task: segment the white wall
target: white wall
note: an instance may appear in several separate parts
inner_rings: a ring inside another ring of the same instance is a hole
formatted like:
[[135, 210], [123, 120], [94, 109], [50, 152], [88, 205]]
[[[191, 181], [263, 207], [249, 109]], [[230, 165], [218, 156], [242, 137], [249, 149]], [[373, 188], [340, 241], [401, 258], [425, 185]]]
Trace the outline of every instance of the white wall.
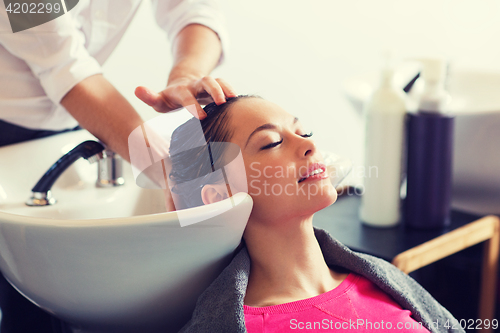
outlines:
[[[306, 0], [221, 0], [231, 41], [231, 51], [226, 63], [212, 74], [227, 79], [240, 94], [257, 94], [278, 104], [301, 119], [303, 123], [314, 131], [314, 137], [320, 147], [349, 157], [356, 163], [362, 162], [362, 146], [363, 140], [360, 116], [354, 111], [342, 95], [341, 82], [350, 76], [379, 69], [383, 50], [395, 48], [402, 57], [436, 53], [449, 57], [457, 67], [478, 68], [500, 72], [500, 0], [421, 0], [417, 1], [401, 0]], [[144, 85], [160, 91], [165, 85], [171, 59], [169, 53], [170, 48], [162, 31], [157, 28], [150, 14], [150, 4], [146, 1], [123, 40], [105, 67], [105, 74], [147, 119], [155, 113], [135, 98], [133, 92], [136, 86]]]

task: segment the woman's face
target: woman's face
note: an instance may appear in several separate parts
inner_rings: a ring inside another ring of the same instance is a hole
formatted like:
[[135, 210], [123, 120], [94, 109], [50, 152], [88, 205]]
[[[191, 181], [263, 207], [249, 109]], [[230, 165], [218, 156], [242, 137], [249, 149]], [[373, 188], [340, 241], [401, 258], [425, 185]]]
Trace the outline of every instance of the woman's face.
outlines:
[[233, 133], [231, 141], [239, 146], [242, 152], [246, 172], [248, 187], [248, 192], [252, 197], [254, 202], [252, 217], [261, 220], [276, 222], [300, 216], [309, 216], [335, 202], [337, 197], [337, 193], [330, 182], [323, 160], [308, 132], [303, 128], [299, 120], [275, 104], [268, 101], [256, 98], [247, 98], [239, 101], [230, 108], [230, 122]]

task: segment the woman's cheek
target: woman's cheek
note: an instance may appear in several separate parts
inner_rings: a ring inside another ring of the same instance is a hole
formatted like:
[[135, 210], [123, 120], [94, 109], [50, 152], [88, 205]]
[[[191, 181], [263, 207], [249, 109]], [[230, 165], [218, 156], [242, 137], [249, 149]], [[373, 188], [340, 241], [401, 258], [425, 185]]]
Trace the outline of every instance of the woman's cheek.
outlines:
[[247, 173], [247, 169], [241, 154], [232, 161], [225, 166], [225, 170], [227, 179], [231, 187], [233, 194], [237, 193], [242, 192], [248, 193], [248, 184], [247, 182], [248, 178]]
[[248, 194], [252, 196], [259, 196], [261, 191], [260, 188], [262, 174], [262, 170], [260, 169], [261, 163], [254, 161], [249, 163], [245, 163], [248, 190]]
[[262, 194], [262, 190], [260, 186], [260, 180], [258, 179], [249, 179], [248, 186], [248, 194], [254, 198], [259, 196]]

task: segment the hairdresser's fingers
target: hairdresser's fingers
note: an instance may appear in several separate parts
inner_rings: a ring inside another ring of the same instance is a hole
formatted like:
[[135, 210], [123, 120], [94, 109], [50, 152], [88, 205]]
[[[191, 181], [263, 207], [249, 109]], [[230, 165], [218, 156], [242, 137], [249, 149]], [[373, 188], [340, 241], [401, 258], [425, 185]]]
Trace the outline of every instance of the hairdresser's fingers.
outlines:
[[136, 96], [140, 99], [145, 103], [150, 106], [156, 111], [160, 113], [165, 113], [176, 109], [180, 107], [180, 104], [175, 104], [171, 98], [168, 98], [168, 95], [165, 90], [159, 93], [157, 93], [148, 88], [144, 87], [137, 87], [135, 91]]
[[218, 105], [222, 104], [226, 102], [225, 96], [223, 90], [219, 84], [214, 78], [209, 76], [206, 76], [201, 79], [197, 81], [195, 85], [197, 94], [201, 93], [205, 91], [211, 95], [215, 103]]
[[[145, 87], [137, 87], [135, 91], [136, 96], [144, 102], [155, 109], [156, 112], [165, 113], [177, 109], [182, 106], [187, 107], [188, 111], [193, 114], [196, 118], [201, 119], [205, 118], [206, 114], [201, 107], [187, 86], [178, 85], [180, 86], [170, 87], [159, 93], [159, 94]], [[195, 107], [188, 107], [193, 106]]]
[[222, 89], [226, 97], [230, 98], [232, 97], [236, 97], [237, 95], [235, 92], [235, 91], [232, 86], [223, 79], [219, 78], [218, 78], [214, 80], [216, 80]]
[[214, 102], [214, 101], [211, 95], [205, 91], [201, 92], [203, 93], [199, 93], [196, 95], [196, 99], [200, 105], [206, 105], [211, 103]]
[[[206, 114], [204, 110], [203, 110], [193, 94], [187, 89], [177, 90], [177, 99], [179, 102], [179, 104], [186, 108], [194, 117], [201, 120], [205, 118]], [[194, 108], [192, 107], [194, 104]]]
[[181, 106], [188, 107], [190, 104], [195, 106], [193, 110], [189, 110], [196, 118], [201, 119], [205, 118], [206, 114], [201, 107], [199, 103], [207, 104], [213, 101], [218, 105], [222, 104], [226, 102], [226, 97], [232, 97], [236, 96], [233, 89], [228, 83], [221, 79], [215, 79], [209, 76], [206, 76], [198, 80], [189, 82], [185, 80], [179, 81], [170, 85], [166, 89], [159, 93], [157, 93], [145, 87], [137, 87], [135, 93], [137, 97], [157, 111], [163, 113], [171, 111]]
[[154, 108], [155, 110], [161, 112], [157, 109], [160, 108], [163, 103], [163, 99], [162, 99], [161, 95], [145, 87], [141, 86], [140, 86], [135, 89], [135, 95], [141, 100], [148, 105]]

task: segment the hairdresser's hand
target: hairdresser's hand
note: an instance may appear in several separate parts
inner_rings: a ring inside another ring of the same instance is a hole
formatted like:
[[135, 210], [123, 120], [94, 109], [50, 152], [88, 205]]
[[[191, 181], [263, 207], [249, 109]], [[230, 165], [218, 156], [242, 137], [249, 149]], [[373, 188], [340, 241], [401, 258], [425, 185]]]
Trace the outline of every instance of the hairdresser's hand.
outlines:
[[192, 113], [196, 118], [201, 119], [205, 118], [206, 114], [199, 104], [205, 105], [211, 102], [215, 102], [218, 105], [225, 103], [227, 98], [232, 97], [236, 97], [234, 90], [227, 82], [220, 78], [215, 79], [210, 76], [206, 76], [201, 78], [189, 77], [184, 77], [171, 81], [163, 91], [157, 93], [145, 87], [140, 86], [136, 88], [135, 93], [137, 97], [147, 104], [152, 107], [158, 112], [165, 113], [183, 107], [194, 105], [194, 108], [188, 108], [188, 111]]

